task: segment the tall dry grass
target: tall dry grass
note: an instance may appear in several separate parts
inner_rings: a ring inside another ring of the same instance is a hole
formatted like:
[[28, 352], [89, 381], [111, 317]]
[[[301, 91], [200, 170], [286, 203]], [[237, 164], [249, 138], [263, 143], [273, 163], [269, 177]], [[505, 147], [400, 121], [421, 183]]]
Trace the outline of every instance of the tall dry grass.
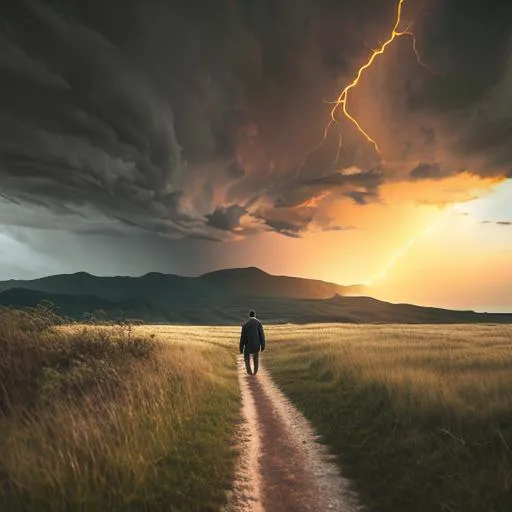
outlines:
[[468, 413], [492, 417], [500, 411], [512, 411], [512, 327], [508, 326], [396, 326], [331, 326], [321, 328], [306, 328], [293, 335], [301, 338], [301, 347], [318, 359], [318, 363], [326, 372], [331, 372], [334, 379], [350, 376], [364, 382], [382, 384], [394, 399], [395, 405], [409, 407], [412, 399], [415, 406], [426, 409], [442, 407], [460, 414]]
[[198, 510], [219, 505], [223, 500], [223, 488], [228, 485], [232, 470], [232, 455], [228, 442], [230, 427], [238, 411], [237, 385], [232, 356], [226, 350], [210, 354], [198, 343], [163, 343], [146, 330], [118, 327], [54, 327], [40, 323], [39, 312], [22, 312], [4, 309], [0, 313], [1, 389], [0, 404], [0, 510]]
[[503, 511], [512, 509], [512, 327], [501, 325], [410, 326], [398, 325], [323, 325], [325, 326], [274, 327], [267, 357], [270, 368], [280, 383], [316, 424], [342, 458], [349, 472], [356, 480], [370, 510], [387, 511], [415, 510], [422, 511]]

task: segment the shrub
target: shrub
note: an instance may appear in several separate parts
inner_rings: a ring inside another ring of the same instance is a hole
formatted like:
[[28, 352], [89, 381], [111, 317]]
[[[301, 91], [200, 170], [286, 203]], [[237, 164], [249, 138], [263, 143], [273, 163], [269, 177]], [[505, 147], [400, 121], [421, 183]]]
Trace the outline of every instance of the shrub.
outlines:
[[100, 386], [109, 380], [113, 385], [120, 380], [120, 375], [130, 362], [148, 358], [156, 346], [154, 340], [134, 335], [131, 327], [94, 327], [76, 326], [60, 327], [66, 320], [57, 315], [48, 303], [37, 307], [20, 310], [9, 308], [0, 308], [0, 374], [1, 378], [0, 393], [0, 413], [18, 405], [31, 407], [41, 399], [48, 399], [49, 394], [58, 393], [64, 395], [82, 393], [92, 386]]

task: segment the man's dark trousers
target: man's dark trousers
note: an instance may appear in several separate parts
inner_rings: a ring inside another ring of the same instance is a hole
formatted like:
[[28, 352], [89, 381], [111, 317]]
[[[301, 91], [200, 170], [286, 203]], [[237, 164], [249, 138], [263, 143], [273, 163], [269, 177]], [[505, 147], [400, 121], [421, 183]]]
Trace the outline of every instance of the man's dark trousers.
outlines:
[[259, 350], [258, 352], [254, 352], [252, 353], [253, 359], [254, 371], [251, 370], [250, 360], [251, 352], [244, 350], [244, 358], [246, 369], [248, 374], [252, 375], [252, 374], [256, 375], [258, 370], [259, 364]]

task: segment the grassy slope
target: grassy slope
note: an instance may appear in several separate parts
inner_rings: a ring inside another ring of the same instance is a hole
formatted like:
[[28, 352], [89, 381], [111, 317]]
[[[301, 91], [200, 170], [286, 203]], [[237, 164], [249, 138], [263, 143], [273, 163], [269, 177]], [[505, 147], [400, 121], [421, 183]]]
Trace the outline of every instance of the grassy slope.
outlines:
[[153, 342], [150, 337], [154, 332], [142, 327], [130, 332], [108, 328], [90, 329], [62, 329], [41, 332], [23, 331], [15, 319], [4, 314], [0, 319], [0, 341], [3, 357], [1, 371], [5, 377], [0, 399], [0, 510], [147, 510], [198, 511], [217, 510], [225, 500], [225, 491], [232, 479], [234, 454], [229, 442], [233, 425], [238, 417], [239, 401], [233, 351], [200, 342], [208, 333], [194, 328], [157, 334]]
[[512, 328], [502, 326], [327, 326], [277, 327], [270, 332], [265, 362], [276, 380], [313, 423], [339, 456], [346, 475], [354, 480], [368, 510], [381, 512], [422, 511], [506, 512], [512, 508]]

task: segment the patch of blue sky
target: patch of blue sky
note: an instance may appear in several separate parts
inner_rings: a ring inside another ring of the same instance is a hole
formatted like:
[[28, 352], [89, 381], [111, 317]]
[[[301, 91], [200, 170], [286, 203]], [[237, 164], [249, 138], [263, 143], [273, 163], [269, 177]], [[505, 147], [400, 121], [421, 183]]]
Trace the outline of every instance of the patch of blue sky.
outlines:
[[[503, 222], [512, 222], [512, 179], [508, 179], [497, 186], [494, 189], [489, 195], [466, 203], [462, 209], [468, 213], [473, 218], [478, 221], [494, 223]], [[512, 229], [512, 225], [509, 227]], [[511, 235], [512, 238], [512, 230]]]

